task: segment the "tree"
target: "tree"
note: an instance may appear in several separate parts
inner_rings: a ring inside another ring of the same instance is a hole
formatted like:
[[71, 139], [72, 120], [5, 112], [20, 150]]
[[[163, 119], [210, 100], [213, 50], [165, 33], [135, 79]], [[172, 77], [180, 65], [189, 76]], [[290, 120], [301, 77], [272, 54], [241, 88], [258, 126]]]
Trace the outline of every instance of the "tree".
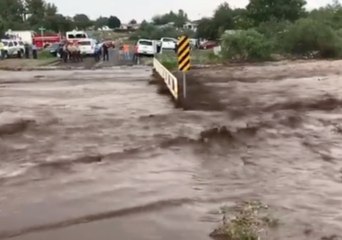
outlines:
[[218, 37], [223, 34], [224, 31], [230, 29], [234, 29], [234, 18], [233, 11], [230, 7], [228, 3], [224, 2], [226, 3], [221, 4], [215, 11], [213, 19], [213, 23], [216, 29], [218, 30], [216, 34], [216, 37]]
[[204, 38], [212, 40], [216, 40], [217, 36], [218, 29], [215, 26], [213, 19], [208, 18], [204, 18], [199, 21], [197, 29], [197, 37], [202, 38]]
[[46, 28], [55, 32], [64, 32], [72, 30], [75, 27], [73, 22], [72, 19], [69, 19], [60, 14], [57, 14], [53, 16], [48, 16], [46, 22]]
[[14, 25], [18, 24], [23, 23], [24, 20], [25, 10], [24, 6], [21, 0], [0, 0], [0, 15], [2, 27], [7, 30], [9, 28]]
[[98, 29], [108, 25], [108, 22], [109, 18], [100, 16], [99, 18], [95, 20], [94, 25], [95, 29]]
[[186, 13], [182, 10], [180, 9], [177, 14], [172, 11], [171, 11], [168, 13], [167, 14], [154, 16], [152, 20], [155, 25], [164, 25], [170, 23], [174, 23], [176, 27], [183, 27], [186, 22], [187, 20], [188, 22], [188, 17]]
[[57, 13], [57, 9], [56, 5], [55, 5], [51, 3], [47, 3], [45, 7], [45, 15], [48, 16], [55, 16]]
[[181, 9], [177, 12], [179, 13], [175, 16], [174, 22], [176, 27], [182, 28], [186, 23], [188, 21], [188, 17], [186, 13]]
[[137, 21], [135, 19], [133, 19], [128, 23], [133, 25], [137, 24]]
[[119, 28], [121, 26], [121, 22], [119, 18], [115, 16], [110, 16], [108, 20], [108, 27], [112, 29]]
[[73, 18], [75, 26], [76, 28], [77, 26], [77, 29], [85, 30], [91, 26], [92, 26], [93, 23], [92, 22], [87, 15], [83, 14], [76, 14]]
[[275, 19], [281, 21], [285, 20], [294, 21], [300, 18], [305, 12], [304, 6], [306, 5], [306, 0], [251, 0], [247, 7], [249, 15], [256, 25], [262, 22], [266, 22]]
[[27, 19], [31, 26], [34, 26], [35, 28], [39, 26], [44, 25], [45, 16], [46, 10], [46, 4], [44, 0], [26, 0], [25, 4], [27, 13], [29, 14], [29, 18]]

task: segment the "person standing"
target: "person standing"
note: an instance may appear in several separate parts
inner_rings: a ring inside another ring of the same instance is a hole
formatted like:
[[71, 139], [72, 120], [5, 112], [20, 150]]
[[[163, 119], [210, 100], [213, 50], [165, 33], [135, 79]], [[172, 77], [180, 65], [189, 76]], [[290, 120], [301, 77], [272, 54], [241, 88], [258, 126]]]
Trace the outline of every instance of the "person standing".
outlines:
[[37, 59], [38, 57], [38, 51], [37, 47], [35, 43], [33, 43], [32, 48], [32, 53], [33, 59]]
[[107, 43], [105, 43], [107, 42], [103, 43], [102, 47], [103, 61], [109, 61], [109, 52], [108, 48], [109, 48]]
[[124, 44], [123, 47], [124, 54], [125, 58], [125, 60], [128, 60], [126, 61], [130, 60], [130, 46], [128, 44]]
[[102, 47], [100, 43], [96, 43], [95, 48], [95, 55], [94, 53], [95, 60], [96, 62], [100, 61], [101, 55], [101, 51]]
[[3, 60], [5, 56], [4, 57], [5, 53], [4, 48], [4, 43], [0, 41], [0, 60]]

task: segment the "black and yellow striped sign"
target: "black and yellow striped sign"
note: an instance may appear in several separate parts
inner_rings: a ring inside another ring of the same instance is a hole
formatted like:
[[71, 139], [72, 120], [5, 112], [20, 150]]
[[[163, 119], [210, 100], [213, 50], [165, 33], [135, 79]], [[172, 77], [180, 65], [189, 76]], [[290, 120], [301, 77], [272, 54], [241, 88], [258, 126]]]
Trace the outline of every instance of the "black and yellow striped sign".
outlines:
[[189, 71], [191, 66], [190, 57], [190, 41], [188, 37], [187, 36], [183, 36], [179, 38], [177, 46], [178, 62], [178, 66], [179, 70], [185, 72]]

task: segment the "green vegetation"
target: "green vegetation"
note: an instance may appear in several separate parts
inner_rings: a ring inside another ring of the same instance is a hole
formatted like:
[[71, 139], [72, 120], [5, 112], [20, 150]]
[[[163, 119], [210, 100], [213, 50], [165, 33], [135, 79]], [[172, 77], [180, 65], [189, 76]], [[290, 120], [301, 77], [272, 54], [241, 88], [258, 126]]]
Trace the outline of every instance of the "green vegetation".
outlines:
[[[221, 58], [217, 56], [210, 50], [192, 50], [191, 53], [191, 64], [194, 65], [203, 65], [207, 64], [220, 63], [222, 62]], [[177, 70], [178, 65], [176, 53], [172, 51], [166, 51], [168, 52], [164, 52], [161, 54], [156, 55], [156, 57], [168, 70], [173, 71]]]
[[84, 14], [77, 14], [73, 17], [65, 16], [59, 13], [57, 8], [55, 5], [44, 0], [0, 0], [0, 36], [9, 29], [16, 30], [26, 30], [31, 29], [39, 32], [39, 27], [44, 27], [49, 32], [65, 32], [76, 28], [82, 30], [86, 30], [96, 28], [100, 28], [104, 26], [108, 26], [113, 28], [120, 27], [121, 21], [116, 16], [104, 17], [100, 17], [94, 21]]
[[260, 33], [255, 30], [251, 29], [252, 30], [243, 30], [238, 32], [234, 34], [227, 34], [223, 35], [222, 42], [222, 56], [227, 59], [246, 60], [266, 60], [270, 59], [271, 53], [271, 42], [261, 33]]
[[[260, 61], [271, 59], [274, 55], [285, 57], [303, 57], [338, 58], [342, 57], [342, 7], [338, 0], [333, 0], [333, 3], [321, 8], [307, 11], [305, 0], [249, 0], [249, 4], [244, 8], [233, 9], [228, 3], [223, 3], [217, 7], [212, 17], [200, 19], [192, 22], [198, 26], [196, 32], [184, 28], [184, 24], [190, 21], [187, 14], [181, 9], [176, 12], [171, 11], [165, 14], [155, 16], [149, 21], [142, 21], [139, 28], [129, 30], [115, 29], [123, 34], [117, 37], [127, 42], [127, 38], [134, 42], [140, 38], [159, 39], [163, 37], [171, 37], [176, 38], [181, 35], [185, 34], [192, 38], [199, 38], [218, 41], [222, 42], [222, 60], [227, 61], [231, 60]], [[39, 27], [44, 27], [46, 31], [63, 32], [77, 28], [83, 30], [96, 30], [104, 26], [117, 29], [121, 24], [121, 20], [114, 16], [102, 17], [92, 21], [87, 15], [81, 13], [72, 17], [64, 16], [58, 12], [57, 7], [46, 0], [0, 0], [0, 34], [9, 29], [18, 30], [24, 30], [31, 29], [39, 32]], [[114, 39], [113, 31], [99, 31], [96, 38], [109, 38]], [[202, 63], [210, 59], [216, 62], [220, 60], [212, 54], [200, 57]], [[129, 23], [134, 25], [138, 22], [133, 19]], [[168, 66], [173, 67], [169, 60]], [[197, 61], [196, 55], [193, 62]]]
[[[226, 3], [220, 5], [216, 10], [212, 18], [200, 19], [196, 36], [213, 40], [222, 40], [222, 56], [224, 60], [268, 60], [275, 54], [281, 55], [287, 57], [301, 57], [338, 58], [342, 57], [342, 6], [337, 0], [326, 6], [309, 12], [305, 10], [306, 1], [302, 0], [251, 0], [246, 9], [233, 9]], [[229, 34], [225, 33], [229, 29]]]
[[41, 51], [39, 51], [38, 54], [38, 59], [55, 59], [57, 58], [53, 56], [49, 51], [43, 50]]
[[256, 240], [261, 239], [262, 236], [266, 235], [268, 231], [279, 226], [279, 221], [271, 217], [268, 212], [268, 206], [264, 205], [259, 202], [246, 202], [240, 205], [239, 205], [233, 209], [226, 207], [221, 208], [221, 212], [223, 215], [222, 222], [219, 227], [214, 230], [210, 235], [213, 239], [226, 240]]

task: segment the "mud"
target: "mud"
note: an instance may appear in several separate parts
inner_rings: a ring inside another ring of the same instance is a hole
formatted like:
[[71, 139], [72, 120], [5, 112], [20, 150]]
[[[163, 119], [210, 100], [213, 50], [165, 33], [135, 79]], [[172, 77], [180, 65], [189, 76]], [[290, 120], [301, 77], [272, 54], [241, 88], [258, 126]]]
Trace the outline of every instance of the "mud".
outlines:
[[150, 66], [114, 67], [92, 70], [0, 72], [0, 239], [31, 240], [84, 239], [100, 239], [119, 238], [124, 240], [181, 239], [210, 240], [209, 234], [222, 219], [217, 210], [223, 205], [233, 206], [236, 202], [257, 200], [269, 205], [279, 222], [279, 227], [271, 233], [270, 239], [340, 239], [341, 214], [338, 210], [342, 200], [341, 126], [339, 66], [341, 62], [284, 63], [259, 66], [234, 66], [198, 69], [188, 74], [189, 84], [188, 112], [174, 107], [167, 96], [158, 93], [152, 79]]

